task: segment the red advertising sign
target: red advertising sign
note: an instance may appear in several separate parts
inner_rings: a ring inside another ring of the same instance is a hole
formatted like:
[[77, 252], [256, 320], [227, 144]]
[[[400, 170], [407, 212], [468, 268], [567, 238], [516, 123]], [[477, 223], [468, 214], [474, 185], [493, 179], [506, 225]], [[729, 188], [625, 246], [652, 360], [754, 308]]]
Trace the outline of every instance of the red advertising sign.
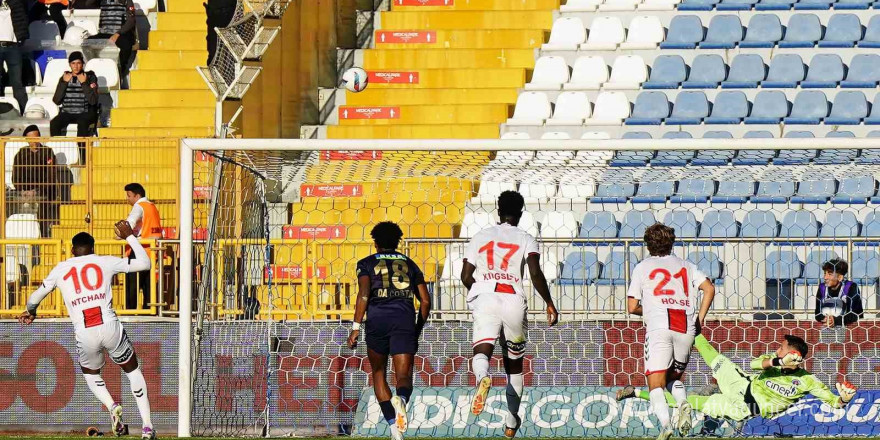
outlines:
[[283, 237], [286, 239], [342, 239], [346, 238], [346, 228], [342, 225], [289, 225], [283, 227]]
[[[271, 269], [273, 280], [279, 281], [288, 280], [299, 280], [303, 278], [303, 270], [302, 266], [294, 265], [278, 266], [280, 265], [272, 265], [266, 269], [266, 277], [268, 277], [269, 270]], [[319, 279], [326, 279], [328, 270], [325, 266], [318, 266], [315, 273], [312, 267], [308, 267], [306, 271], [307, 277], [310, 278], [315, 277]]]
[[394, 4], [398, 6], [454, 6], [454, 0], [394, 0]]
[[213, 162], [214, 158], [214, 157], [204, 152], [195, 152], [195, 160], [198, 162]]
[[[207, 228], [193, 228], [193, 240], [203, 240], [207, 239]], [[163, 230], [163, 238], [168, 239], [174, 239], [178, 238], [177, 233], [177, 227], [164, 227]]]
[[363, 107], [341, 106], [338, 108], [340, 120], [371, 119], [400, 119], [400, 108], [398, 107], [379, 106]]
[[341, 151], [321, 151], [321, 160], [382, 160], [382, 151], [373, 150], [359, 151], [339, 150]]
[[437, 40], [436, 31], [396, 30], [380, 30], [376, 32], [376, 42], [382, 44], [399, 44], [403, 43], [418, 44], [434, 44]]
[[397, 84], [419, 84], [419, 71], [372, 71], [368, 73], [368, 79], [369, 83], [378, 84], [376, 83]]
[[305, 184], [301, 186], [301, 196], [306, 197], [361, 197], [363, 194], [363, 189], [361, 184], [325, 184], [305, 185]]
[[194, 186], [193, 191], [193, 196], [198, 199], [210, 199], [212, 194], [212, 186], [202, 185], [204, 186]]

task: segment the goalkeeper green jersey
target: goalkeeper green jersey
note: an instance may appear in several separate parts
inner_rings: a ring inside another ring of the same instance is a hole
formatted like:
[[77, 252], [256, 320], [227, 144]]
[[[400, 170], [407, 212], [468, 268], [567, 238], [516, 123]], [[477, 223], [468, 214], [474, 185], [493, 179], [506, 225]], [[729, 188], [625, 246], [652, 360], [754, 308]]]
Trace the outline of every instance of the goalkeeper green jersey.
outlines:
[[778, 367], [773, 367], [765, 369], [762, 366], [764, 360], [775, 358], [775, 354], [769, 354], [754, 359], [751, 363], [752, 370], [763, 370], [759, 374], [751, 376], [751, 394], [758, 406], [761, 417], [770, 418], [786, 410], [806, 395], [811, 394], [833, 408], [840, 408], [840, 400], [827, 386], [812, 374], [801, 368], [794, 371], [787, 372]]

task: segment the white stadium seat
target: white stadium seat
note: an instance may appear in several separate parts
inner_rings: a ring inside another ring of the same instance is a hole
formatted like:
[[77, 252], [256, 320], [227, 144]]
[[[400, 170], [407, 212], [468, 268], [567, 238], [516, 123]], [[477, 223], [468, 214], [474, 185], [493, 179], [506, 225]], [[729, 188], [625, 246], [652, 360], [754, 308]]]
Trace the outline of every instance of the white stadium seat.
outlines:
[[606, 132], [594, 131], [586, 132], [581, 136], [581, 140], [607, 140], [611, 139], [610, 134]]
[[513, 118], [507, 119], [507, 125], [518, 126], [538, 126], [543, 125], [545, 119], [551, 117], [551, 104], [546, 94], [539, 92], [524, 92], [519, 95], [516, 103]]
[[[9, 216], [6, 221], [5, 233], [7, 238], [12, 239], [36, 239], [40, 238], [40, 228], [35, 214], [20, 214], [22, 213]], [[19, 281], [21, 274], [21, 265], [26, 266], [28, 273], [32, 265], [32, 246], [28, 245], [7, 245], [5, 253], [6, 273], [7, 281]]]
[[557, 190], [556, 184], [528, 183], [520, 183], [519, 190], [520, 194], [530, 203], [534, 203], [536, 202], [541, 203], [545, 202], [549, 199], [555, 197]]
[[531, 139], [529, 133], [525, 132], [507, 132], [501, 136], [501, 140], [527, 140]]
[[477, 212], [466, 212], [462, 222], [462, 226], [460, 236], [462, 238], [471, 238], [479, 231], [495, 223], [493, 219], [493, 215], [487, 212], [481, 211]]
[[72, 20], [67, 24], [70, 26], [76, 26], [86, 30], [89, 34], [91, 36], [97, 35], [99, 33], [98, 26], [98, 22], [88, 19], [81, 18]]
[[567, 140], [571, 139], [570, 135], [566, 132], [544, 132], [540, 138], [542, 140]]
[[60, 58], [50, 60], [47, 64], [43, 76], [42, 87], [50, 93], [54, 93], [58, 83], [65, 71], [69, 71], [69, 64], [66, 59]]
[[659, 44], [664, 38], [664, 29], [658, 16], [636, 16], [630, 23], [626, 42], [622, 43], [619, 47], [623, 50], [632, 49], [656, 49]]
[[21, 114], [21, 110], [19, 106], [19, 104], [15, 98], [11, 96], [2, 96], [4, 97], [0, 97], [0, 103], [5, 103], [9, 104], [20, 114]]
[[625, 55], [616, 58], [612, 67], [611, 77], [608, 82], [604, 84], [604, 89], [617, 90], [635, 90], [640, 88], [641, 84], [647, 80], [648, 72], [647, 67], [641, 56], [635, 55]]
[[134, 3], [136, 8], [141, 11], [145, 13], [157, 10], [157, 0], [135, 0]]
[[602, 92], [597, 96], [593, 112], [592, 117], [585, 120], [586, 125], [620, 125], [623, 119], [629, 117], [631, 109], [630, 102], [623, 92], [616, 91], [610, 92]]
[[68, 166], [76, 164], [79, 162], [79, 149], [76, 142], [47, 142], [46, 145], [52, 149], [55, 155], [57, 165], [64, 165]]
[[603, 4], [599, 5], [598, 9], [600, 12], [621, 11], [634, 11], [637, 7], [641, 0], [606, 0]]
[[564, 90], [596, 90], [600, 89], [601, 85], [607, 81], [609, 77], [609, 69], [602, 56], [580, 56], [575, 62], [572, 75], [568, 83], [563, 85]]
[[14, 188], [12, 179], [14, 159], [19, 150], [28, 145], [24, 142], [6, 142], [4, 150], [5, 164], [5, 183], [8, 188]]
[[589, 36], [587, 42], [581, 45], [579, 49], [586, 50], [615, 50], [619, 44], [625, 40], [625, 31], [621, 20], [615, 16], [597, 16], [592, 22], [589, 29]]
[[580, 92], [568, 91], [560, 94], [557, 98], [553, 116], [546, 121], [546, 125], [582, 125], [585, 118], [589, 118], [591, 114], [590, 103], [586, 93]]
[[569, 68], [564, 57], [558, 56], [541, 56], [536, 62], [531, 81], [524, 86], [525, 90], [560, 90], [563, 84], [567, 83], [570, 77]]
[[640, 4], [638, 8], [639, 11], [665, 11], [674, 10], [676, 6], [680, 3], [680, 0], [645, 0], [644, 3]]
[[585, 25], [579, 17], [561, 17], [554, 21], [548, 43], [543, 44], [541, 50], [577, 50], [578, 46], [586, 41], [587, 34]]
[[59, 44], [61, 40], [59, 29], [56, 23], [52, 21], [44, 21], [35, 21], [30, 23], [29, 28], [29, 39], [38, 42], [42, 44], [51, 42], [53, 44]]
[[496, 200], [501, 193], [508, 190], [516, 190], [515, 184], [512, 180], [500, 182], [482, 180], [479, 189], [477, 196], [480, 200], [484, 200], [491, 201]]
[[568, 183], [562, 183], [560, 186], [560, 190], [557, 197], [568, 199], [582, 199], [593, 196], [595, 192], [595, 185]]
[[39, 105], [48, 113], [48, 118], [51, 119], [58, 115], [59, 111], [59, 107], [53, 102], [51, 98], [47, 97], [30, 97], [26, 105], [26, 111], [32, 107]]
[[570, 0], [564, 5], [560, 6], [560, 12], [591, 12], [595, 11], [598, 6], [602, 3], [602, 0]]
[[94, 72], [98, 78], [98, 84], [100, 88], [113, 89], [118, 89], [119, 85], [119, 76], [117, 62], [111, 59], [101, 58], [93, 58], [86, 63], [85, 70], [90, 70]]
[[577, 222], [572, 212], [548, 212], [541, 225], [541, 238], [572, 238], [577, 236], [578, 232]]
[[532, 213], [528, 211], [524, 211], [520, 219], [518, 226], [520, 229], [524, 230], [533, 236], [538, 237], [538, 226], [536, 222]]

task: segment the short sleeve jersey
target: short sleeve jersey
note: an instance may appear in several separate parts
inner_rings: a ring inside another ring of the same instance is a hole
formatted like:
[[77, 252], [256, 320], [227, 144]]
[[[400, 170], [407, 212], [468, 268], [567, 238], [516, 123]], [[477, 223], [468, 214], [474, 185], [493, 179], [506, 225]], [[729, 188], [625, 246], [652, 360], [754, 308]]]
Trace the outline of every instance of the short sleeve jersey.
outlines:
[[465, 260], [476, 267], [474, 275], [475, 282], [468, 293], [468, 301], [483, 293], [493, 292], [524, 295], [523, 285], [524, 267], [527, 256], [540, 253], [537, 240], [527, 232], [517, 227], [505, 223], [489, 227], [477, 233], [470, 241], [465, 252]]
[[[414, 313], [413, 299], [418, 293], [418, 286], [425, 283], [424, 275], [418, 265], [405, 255], [397, 252], [378, 253], [360, 260], [357, 264], [357, 277], [370, 276], [370, 296], [368, 302], [368, 314], [376, 309], [390, 310], [394, 309]], [[370, 316], [375, 318], [375, 313]]]
[[661, 257], [650, 257], [637, 264], [631, 275], [628, 297], [640, 300], [643, 308], [643, 318], [647, 331], [660, 330], [670, 330], [682, 333], [695, 334], [696, 295], [700, 286], [708, 277], [695, 266], [695, 264], [670, 255]]

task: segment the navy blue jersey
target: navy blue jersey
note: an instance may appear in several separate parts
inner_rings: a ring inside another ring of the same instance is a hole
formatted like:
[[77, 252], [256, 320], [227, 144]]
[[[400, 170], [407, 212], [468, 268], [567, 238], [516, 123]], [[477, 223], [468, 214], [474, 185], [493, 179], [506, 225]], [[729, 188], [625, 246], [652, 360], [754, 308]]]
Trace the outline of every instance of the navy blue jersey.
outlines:
[[357, 264], [357, 277], [369, 276], [371, 281], [368, 304], [368, 310], [375, 308], [387, 309], [391, 308], [399, 310], [414, 311], [413, 298], [418, 296], [418, 285], [425, 284], [424, 276], [417, 264], [403, 254], [396, 252], [378, 253], [360, 260]]

